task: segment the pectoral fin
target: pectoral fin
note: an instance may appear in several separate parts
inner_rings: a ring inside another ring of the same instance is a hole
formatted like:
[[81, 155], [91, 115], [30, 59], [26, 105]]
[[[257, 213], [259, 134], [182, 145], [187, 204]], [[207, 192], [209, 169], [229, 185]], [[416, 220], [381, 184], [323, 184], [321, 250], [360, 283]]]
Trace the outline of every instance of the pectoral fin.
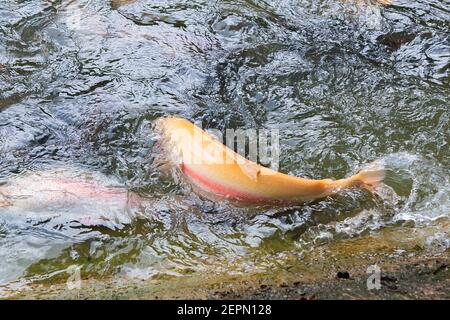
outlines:
[[249, 163], [244, 163], [246, 164], [238, 164], [242, 172], [249, 178], [253, 181], [257, 181], [259, 174], [260, 176], [261, 171], [258, 165], [253, 164]]

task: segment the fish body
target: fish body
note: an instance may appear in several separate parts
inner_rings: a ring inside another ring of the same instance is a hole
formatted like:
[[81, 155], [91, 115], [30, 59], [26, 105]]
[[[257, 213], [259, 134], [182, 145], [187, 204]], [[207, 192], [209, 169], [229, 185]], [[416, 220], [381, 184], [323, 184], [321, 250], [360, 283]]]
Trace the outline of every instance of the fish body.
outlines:
[[64, 224], [76, 221], [84, 225], [103, 225], [116, 227], [117, 225], [129, 223], [135, 208], [142, 203], [141, 198], [122, 187], [110, 185], [111, 179], [97, 177], [90, 173], [82, 174], [76, 170], [66, 168], [61, 169], [30, 172], [14, 177], [0, 186], [0, 223], [5, 220], [9, 223], [24, 221], [29, 221], [33, 223], [37, 221], [46, 221], [50, 224]]
[[349, 178], [338, 180], [325, 179], [319, 180], [308, 179], [287, 175], [259, 165], [238, 154], [223, 144], [210, 134], [186, 119], [174, 117], [159, 118], [156, 122], [156, 128], [161, 133], [162, 145], [166, 155], [170, 160], [195, 187], [201, 194], [213, 199], [222, 198], [249, 203], [284, 204], [294, 204], [307, 202], [326, 197], [346, 188], [359, 185], [372, 187], [378, 185], [384, 177], [384, 171], [380, 168], [367, 169]]

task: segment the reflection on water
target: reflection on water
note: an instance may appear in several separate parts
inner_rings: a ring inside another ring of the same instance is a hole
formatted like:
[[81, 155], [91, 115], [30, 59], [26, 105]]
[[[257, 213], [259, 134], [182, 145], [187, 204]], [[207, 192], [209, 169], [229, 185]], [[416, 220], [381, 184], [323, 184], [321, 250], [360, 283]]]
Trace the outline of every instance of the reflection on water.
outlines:
[[[0, 177], [5, 188], [30, 197], [15, 198], [21, 205], [0, 207], [0, 283], [5, 285], [28, 280], [56, 279], [72, 264], [82, 265], [84, 273], [96, 278], [116, 274], [143, 277], [182, 275], [209, 269], [245, 272], [268, 268], [284, 252], [300, 253], [337, 239], [356, 237], [398, 227], [410, 228], [413, 235], [433, 225], [435, 233], [425, 235], [425, 245], [438, 250], [449, 247], [449, 127], [450, 6], [443, 0], [399, 0], [389, 7], [363, 6], [335, 0], [305, 1], [105, 1], [97, 0], [4, 2], [0, 6]], [[357, 189], [314, 204], [282, 209], [241, 209], [200, 199], [161, 174], [153, 160], [157, 154], [150, 125], [153, 119], [170, 113], [201, 121], [206, 128], [264, 127], [281, 129], [281, 172], [313, 178], [341, 178], [355, 172], [358, 167], [377, 159], [387, 165], [388, 177], [376, 196]], [[105, 192], [114, 194], [114, 199], [97, 197], [65, 196], [60, 201], [36, 205], [49, 199], [45, 193], [52, 175], [94, 183]], [[139, 201], [128, 201], [131, 192]]]

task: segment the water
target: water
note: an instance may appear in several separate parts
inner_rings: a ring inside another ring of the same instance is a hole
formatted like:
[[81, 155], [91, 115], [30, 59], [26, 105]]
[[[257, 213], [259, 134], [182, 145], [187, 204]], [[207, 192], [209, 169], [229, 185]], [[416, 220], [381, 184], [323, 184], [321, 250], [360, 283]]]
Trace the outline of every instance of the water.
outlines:
[[[285, 253], [298, 255], [339, 239], [362, 237], [401, 227], [411, 231], [411, 239], [419, 237], [426, 250], [444, 250], [450, 246], [448, 223], [450, 208], [449, 92], [450, 86], [450, 1], [434, 0], [396, 1], [391, 7], [361, 6], [336, 0], [306, 1], [105, 1], [101, 0], [49, 1], [1, 1], [0, 10], [0, 178], [6, 187], [13, 185], [32, 198], [20, 208], [0, 208], [0, 283], [3, 288], [20, 288], [38, 281], [45, 283], [67, 278], [66, 269], [72, 265], [82, 266], [83, 277], [104, 278], [115, 275], [133, 278], [160, 278], [193, 275], [212, 270], [227, 273], [256, 272], [273, 268]], [[281, 137], [280, 171], [294, 175], [313, 178], [344, 178], [373, 160], [383, 161], [388, 171], [386, 180], [375, 196], [366, 191], [352, 190], [314, 204], [280, 209], [244, 209], [202, 200], [160, 172], [153, 161], [157, 154], [151, 122], [162, 115], [177, 115], [201, 122], [205, 128], [279, 128]], [[93, 199], [48, 205], [48, 210], [32, 210], [34, 199], [47, 190], [39, 178], [59, 175], [97, 183], [122, 195], [114, 201]], [[139, 206], [125, 200], [130, 192], [144, 199]], [[419, 232], [433, 227], [433, 233]]]

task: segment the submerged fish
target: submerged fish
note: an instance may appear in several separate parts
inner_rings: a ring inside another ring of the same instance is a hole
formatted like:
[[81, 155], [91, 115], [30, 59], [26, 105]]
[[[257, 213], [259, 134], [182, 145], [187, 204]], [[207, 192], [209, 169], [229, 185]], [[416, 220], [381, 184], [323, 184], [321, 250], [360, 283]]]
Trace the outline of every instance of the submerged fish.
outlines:
[[195, 199], [171, 194], [160, 196], [145, 197], [129, 190], [112, 177], [80, 167], [67, 165], [63, 167], [23, 173], [12, 177], [5, 182], [0, 184], [0, 227], [6, 225], [10, 228], [37, 227], [42, 231], [49, 232], [63, 236], [86, 236], [97, 227], [102, 227], [112, 230], [119, 230], [131, 224], [138, 219], [159, 219], [159, 215], [170, 215], [188, 210], [192, 212], [196, 210]]
[[133, 210], [144, 201], [139, 196], [118, 186], [110, 186], [111, 179], [101, 178], [87, 172], [82, 174], [74, 170], [61, 168], [61, 169], [26, 173], [12, 178], [6, 183], [0, 185], [0, 217], [7, 222], [26, 220], [32, 222], [48, 220], [52, 225], [63, 224], [75, 221], [85, 225], [109, 225], [114, 226], [129, 223], [133, 216]]
[[187, 120], [175, 117], [159, 118], [155, 123], [155, 128], [161, 133], [161, 144], [165, 157], [181, 171], [183, 176], [194, 186], [196, 191], [210, 199], [224, 198], [245, 203], [272, 204], [298, 204], [326, 197], [351, 186], [375, 187], [384, 179], [384, 170], [378, 166], [366, 169], [351, 177], [334, 181], [330, 179], [318, 180], [306, 179], [287, 175], [259, 165], [238, 154], [224, 145], [211, 135]]

